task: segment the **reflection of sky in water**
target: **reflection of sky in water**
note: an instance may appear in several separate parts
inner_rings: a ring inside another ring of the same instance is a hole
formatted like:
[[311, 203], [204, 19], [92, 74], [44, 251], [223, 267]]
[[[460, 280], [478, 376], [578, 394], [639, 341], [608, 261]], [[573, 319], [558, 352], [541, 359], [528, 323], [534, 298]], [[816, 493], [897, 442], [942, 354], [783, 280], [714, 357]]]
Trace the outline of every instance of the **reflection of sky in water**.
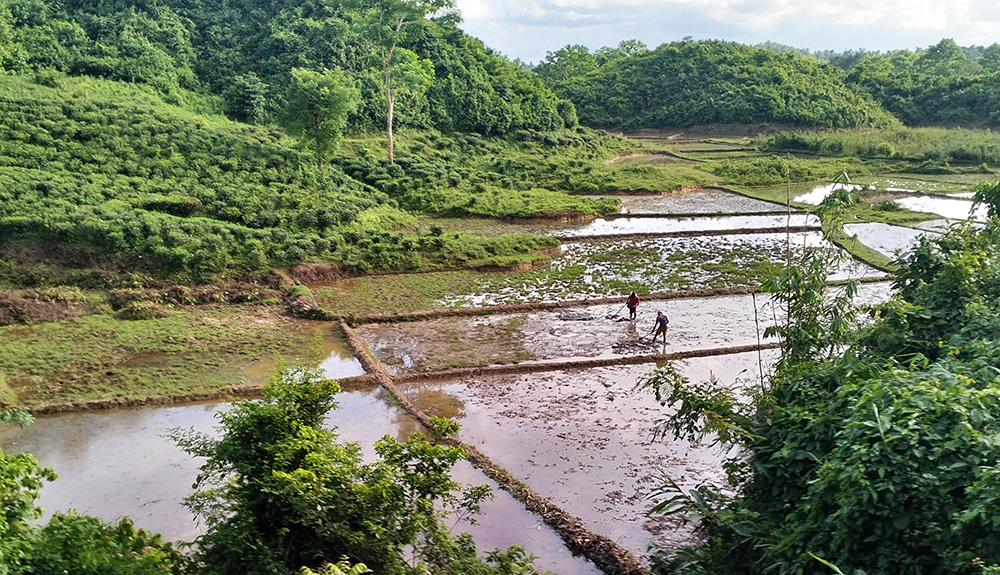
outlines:
[[[180, 503], [190, 492], [203, 460], [185, 454], [163, 435], [171, 428], [179, 427], [212, 434], [218, 422], [215, 412], [228, 404], [214, 403], [195, 405], [78, 413], [39, 417], [33, 425], [12, 432], [3, 439], [3, 449], [11, 453], [31, 452], [43, 466], [51, 466], [61, 478], [42, 487], [38, 503], [45, 509], [45, 520], [54, 512], [72, 509], [110, 521], [129, 515], [137, 526], [161, 533], [168, 540], [190, 540], [204, 531], [204, 526], [196, 523], [191, 512]], [[587, 561], [572, 557], [557, 534], [474, 467], [464, 461], [455, 466], [452, 479], [464, 483], [493, 485], [495, 498], [482, 504], [484, 514], [476, 527], [461, 521], [454, 532], [470, 531], [484, 553], [497, 547], [524, 545], [526, 551], [540, 557], [535, 566], [544, 571], [590, 574], [600, 573]], [[327, 414], [326, 427], [336, 427], [340, 441], [359, 441], [365, 461], [375, 461], [374, 443], [387, 434], [402, 440], [422, 428], [409, 414], [383, 400], [378, 390], [339, 393], [336, 398], [340, 408]], [[446, 525], [456, 523], [453, 517]]]
[[853, 190], [858, 190], [862, 189], [862, 185], [835, 183], [815, 187], [813, 190], [805, 194], [793, 198], [793, 201], [813, 205], [820, 205], [824, 199], [836, 190], [842, 189]]
[[363, 375], [365, 372], [359, 360], [338, 350], [334, 350], [329, 356], [320, 363], [319, 367], [323, 372], [326, 377], [333, 379]]
[[865, 223], [861, 224], [844, 224], [844, 230], [848, 236], [856, 235], [861, 243], [889, 257], [893, 257], [897, 251], [906, 251], [914, 245], [919, 237], [929, 232], [906, 227], [897, 226], [881, 223]]
[[[883, 191], [891, 193], [904, 194], [913, 194], [895, 199], [895, 203], [907, 210], [935, 214], [945, 218], [965, 220], [972, 214], [975, 220], [982, 221], [987, 220], [987, 208], [984, 204], [973, 210], [972, 192], [964, 192], [953, 194], [949, 197], [923, 195], [914, 190], [891, 187], [886, 187]], [[835, 183], [816, 187], [808, 193], [795, 197], [793, 201], [814, 205], [820, 205], [834, 190], [841, 189], [859, 190], [863, 187], [859, 185]]]
[[820, 227], [820, 221], [817, 216], [809, 214], [792, 214], [790, 218], [786, 215], [756, 215], [748, 216], [685, 218], [633, 218], [599, 219], [579, 228], [554, 232], [553, 235], [564, 236], [591, 236], [678, 232], [776, 228], [782, 228], [789, 224], [794, 227], [811, 226]]
[[896, 199], [895, 203], [908, 210], [935, 214], [950, 219], [967, 219], [971, 214], [975, 220], [983, 221], [987, 220], [987, 206], [981, 205], [973, 211], [973, 204], [971, 200], [924, 196], [914, 196]]

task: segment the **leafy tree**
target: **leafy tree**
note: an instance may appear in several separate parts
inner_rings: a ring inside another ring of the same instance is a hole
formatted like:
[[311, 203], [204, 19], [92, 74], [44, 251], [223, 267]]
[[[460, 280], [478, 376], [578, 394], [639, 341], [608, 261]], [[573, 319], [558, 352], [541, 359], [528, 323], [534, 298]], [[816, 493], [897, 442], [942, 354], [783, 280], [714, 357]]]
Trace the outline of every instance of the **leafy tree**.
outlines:
[[225, 91], [226, 107], [227, 114], [241, 122], [252, 123], [260, 123], [265, 117], [267, 106], [267, 91], [268, 87], [253, 71], [249, 73], [237, 76], [233, 81], [231, 86]]
[[995, 43], [985, 48], [978, 63], [986, 72], [991, 73], [1000, 72], [1000, 43]]
[[288, 88], [284, 124], [294, 134], [301, 139], [306, 146], [312, 148], [316, 158], [318, 169], [323, 170], [323, 161], [339, 142], [348, 114], [356, 108], [360, 94], [352, 81], [341, 70], [325, 70], [317, 72], [299, 68], [295, 68]]
[[562, 81], [584, 76], [593, 71], [599, 66], [598, 60], [585, 45], [568, 45], [554, 52], [547, 52], [543, 61], [539, 63], [534, 72], [548, 81]]
[[[685, 491], [668, 480], [657, 494], [661, 499], [653, 511], [693, 520], [705, 540], [701, 546], [653, 556], [655, 573], [801, 574], [835, 567], [839, 573], [964, 574], [994, 571], [1000, 560], [1000, 525], [993, 519], [1000, 510], [1000, 453], [992, 439], [1000, 432], [1000, 378], [995, 367], [1000, 359], [1000, 262], [997, 257], [1000, 234], [994, 221], [981, 230], [965, 224], [920, 245], [897, 260], [896, 297], [876, 309], [874, 325], [840, 333], [841, 353], [822, 353], [827, 343], [810, 334], [785, 347], [804, 361], [782, 360], [770, 381], [762, 381], [760, 389], [712, 382], [692, 385], [669, 369], [659, 370], [647, 384], [663, 403], [677, 407], [658, 427], [683, 438], [709, 434], [716, 441], [741, 447], [726, 464], [730, 486], [727, 492], [708, 485]], [[819, 330], [850, 318], [838, 307], [815, 306], [816, 292], [782, 280], [783, 300], [790, 302], [794, 324]]]
[[30, 522], [41, 517], [42, 510], [34, 504], [43, 480], [52, 481], [57, 477], [50, 468], [41, 468], [33, 457], [28, 454], [7, 455], [0, 451], [0, 574], [6, 575], [20, 573], [30, 564], [34, 539], [34, 532]]
[[954, 78], [973, 75], [981, 71], [980, 66], [968, 58], [962, 49], [951, 39], [943, 39], [937, 44], [929, 48], [916, 62], [914, 67], [917, 72], [929, 75], [945, 78]]
[[[260, 401], [239, 401], [220, 415], [220, 439], [191, 432], [174, 431], [178, 443], [190, 454], [207, 458], [188, 505], [206, 520], [207, 532], [198, 539], [197, 559], [204, 574], [290, 574], [304, 567], [320, 569], [328, 557], [345, 557], [352, 562], [365, 564], [379, 574], [430, 573], [497, 573], [477, 557], [474, 542], [466, 535], [452, 538], [440, 522], [446, 511], [476, 512], [488, 489], [474, 486], [460, 492], [449, 471], [463, 453], [457, 448], [432, 443], [421, 433], [402, 443], [386, 436], [376, 444], [377, 461], [365, 465], [357, 443], [338, 443], [334, 432], [322, 427], [327, 412], [336, 406], [334, 395], [340, 388], [312, 368], [295, 367], [274, 374]], [[425, 567], [410, 566], [406, 559], [411, 550]], [[530, 573], [530, 558], [521, 557], [514, 564]]]
[[665, 44], [650, 52], [630, 44], [595, 56], [579, 46], [567, 47], [551, 55], [535, 71], [558, 95], [573, 101], [582, 124], [592, 126], [611, 126], [625, 130], [715, 124], [778, 122], [796, 125], [840, 127], [893, 125], [897, 122], [872, 99], [844, 86], [843, 72], [814, 58], [718, 41], [686, 41]]
[[388, 160], [391, 165], [394, 161], [394, 147], [393, 128], [396, 98], [399, 85], [419, 85], [427, 81], [427, 68], [421, 64], [414, 52], [400, 48], [400, 44], [407, 41], [420, 30], [420, 26], [428, 16], [436, 15], [454, 21], [457, 17], [454, 0], [362, 0], [360, 6], [364, 20], [363, 25], [366, 36], [377, 49], [380, 60], [383, 84], [386, 101], [386, 124], [388, 139]]

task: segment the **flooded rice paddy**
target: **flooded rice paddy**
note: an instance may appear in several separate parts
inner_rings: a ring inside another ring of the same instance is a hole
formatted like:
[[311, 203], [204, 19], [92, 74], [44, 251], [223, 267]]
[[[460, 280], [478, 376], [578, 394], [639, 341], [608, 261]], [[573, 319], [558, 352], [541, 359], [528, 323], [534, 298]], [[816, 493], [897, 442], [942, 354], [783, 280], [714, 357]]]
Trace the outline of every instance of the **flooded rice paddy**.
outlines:
[[[652, 424], [667, 413], [648, 392], [634, 390], [637, 382], [649, 376], [655, 366], [631, 366], [525, 375], [472, 378], [459, 382], [407, 384], [402, 391], [425, 413], [454, 417], [461, 426], [460, 437], [519, 478], [544, 497], [582, 519], [588, 527], [642, 556], [651, 542], [667, 546], [690, 542], [690, 532], [677, 530], [672, 520], [645, 516], [654, 503], [647, 497], [662, 481], [661, 475], [669, 476], [687, 489], [706, 482], [721, 485], [724, 479], [720, 463], [724, 454], [719, 450], [675, 440], [653, 440]], [[758, 381], [758, 354], [742, 354], [733, 356], [695, 359], [680, 365], [687, 378], [702, 381], [714, 376], [727, 385], [756, 385]], [[774, 361], [774, 353], [766, 353], [760, 358], [765, 370]]]
[[939, 197], [920, 195], [897, 198], [895, 202], [902, 207], [910, 211], [934, 214], [950, 219], [961, 220], [972, 218], [977, 221], [985, 221], [988, 217], [987, 206], [983, 205], [976, 207], [972, 200], [967, 199]]
[[710, 189], [698, 189], [667, 194], [651, 195], [615, 196], [622, 201], [621, 213], [648, 214], [676, 214], [753, 213], [773, 211], [782, 213], [786, 210], [785, 206], [720, 190]]
[[[897, 196], [893, 201], [901, 207], [909, 211], [927, 213], [937, 215], [947, 219], [960, 220], [971, 218], [977, 221], [985, 221], [987, 217], [987, 209], [986, 205], [975, 206], [968, 192], [955, 193], [952, 197], [941, 195], [929, 195], [925, 193], [935, 186], [923, 187], [916, 189], [891, 187], [878, 188], [884, 192]], [[837, 190], [849, 190], [854, 191], [861, 190], [863, 186], [855, 184], [846, 184], [837, 183], [818, 186], [807, 193], [796, 196], [792, 201], [813, 205], [819, 205], [831, 194]]]
[[[673, 439], [654, 439], [652, 428], [667, 412], [650, 394], [634, 388], [657, 367], [651, 364], [487, 377], [402, 385], [403, 393], [424, 413], [455, 419], [462, 427], [460, 438], [558, 506], [580, 517], [587, 527], [643, 557], [650, 543], [668, 547], [691, 542], [691, 534], [670, 520], [645, 515], [655, 503], [648, 496], [667, 475], [686, 489], [702, 483], [723, 484], [722, 451]], [[764, 296], [741, 295], [642, 302], [636, 322], [629, 321], [621, 305], [595, 305], [518, 314], [444, 318], [408, 323], [365, 325], [356, 329], [377, 359], [396, 374], [420, 374], [456, 367], [606, 358], [756, 344], [766, 327], [782, 320], [782, 312]], [[615, 239], [614, 235], [780, 228], [788, 224], [786, 213], [727, 217], [617, 218], [548, 231], [565, 235], [613, 237], [565, 242], [549, 269], [517, 273], [482, 284], [475, 293], [456, 294], [439, 303], [450, 306], [487, 305], [622, 296], [638, 285], [652, 292], [756, 285], [785, 263], [789, 246], [795, 253], [805, 248], [836, 249], [817, 231], [738, 234], [667, 238]], [[47, 514], [72, 508], [110, 520], [129, 515], [141, 527], [157, 531], [172, 540], [191, 540], [203, 530], [180, 500], [190, 492], [200, 462], [177, 449], [163, 434], [174, 426], [211, 432], [223, 403], [43, 416], [33, 426], [0, 436], [4, 451], [29, 451], [63, 478], [42, 488], [40, 502]], [[593, 564], [570, 555], [555, 532], [467, 462], [454, 469], [456, 481], [492, 485], [495, 493], [477, 527], [461, 522], [452, 530], [472, 532], [482, 551], [519, 544], [538, 557], [536, 568], [565, 574], [598, 574]], [[371, 445], [385, 433], [403, 440], [422, 427], [382, 390], [353, 390], [337, 396], [341, 408], [330, 413], [326, 425], [338, 427], [341, 439], [361, 443], [366, 458], [375, 457]], [[717, 190], [700, 190], [675, 194], [622, 197], [627, 213], [681, 214], [783, 211], [785, 207]], [[694, 359], [678, 364], [685, 376], [694, 381], [717, 380], [732, 387], [757, 386], [776, 358], [774, 351]], [[333, 379], [365, 373], [331, 325], [305, 321], [295, 329], [314, 330], [321, 325], [323, 371]], [[893, 250], [911, 240], [910, 232], [867, 224], [847, 230], [875, 250]], [[852, 260], [828, 272], [829, 279], [882, 277], [884, 272]], [[651, 345], [649, 335], [657, 310], [671, 318], [667, 345]], [[857, 301], [869, 305], [889, 298], [889, 283], [863, 284]], [[245, 382], [263, 382], [275, 363], [262, 359], [242, 369]], [[791, 226], [819, 225], [814, 215], [793, 214]]]
[[[510, 314], [471, 318], [444, 318], [408, 323], [364, 325], [355, 329], [379, 360], [395, 373], [427, 373], [451, 368], [544, 361], [608, 358], [655, 353], [663, 349], [662, 345], [654, 345], [650, 337], [657, 311], [663, 311], [670, 321], [666, 350], [672, 352], [756, 344], [764, 329], [783, 319], [783, 314], [764, 294], [756, 297], [756, 315], [752, 295], [641, 302], [636, 321], [629, 321], [622, 304], [550, 310], [523, 314]], [[887, 282], [861, 285], [856, 301], [861, 304], [878, 303], [888, 298], [890, 287]]]
[[861, 243], [889, 257], [893, 257], [899, 252], [905, 252], [912, 248], [920, 237], [928, 233], [935, 233], [931, 231], [880, 223], [864, 223], [862, 224], [844, 224], [844, 231], [849, 236], [856, 236]]
[[[228, 408], [226, 404], [211, 403], [198, 405], [56, 415], [40, 418], [30, 427], [10, 432], [2, 441], [5, 452], [31, 452], [43, 466], [52, 467], [61, 478], [41, 488], [39, 503], [49, 518], [53, 512], [73, 509], [111, 521], [127, 515], [140, 527], [161, 533], [169, 540], [191, 540], [204, 530], [181, 501], [190, 492], [202, 460], [184, 454], [164, 435], [172, 428], [190, 428], [210, 434], [216, 423], [215, 411]], [[541, 569], [564, 573], [599, 574], [592, 564], [569, 554], [558, 535], [466, 461], [455, 467], [453, 477], [462, 483], [490, 484], [496, 497], [483, 505], [484, 513], [476, 527], [465, 522], [455, 525], [455, 532], [470, 531], [483, 551], [520, 544], [539, 558], [535, 564]], [[359, 441], [367, 461], [374, 458], [373, 442], [387, 434], [403, 441], [421, 428], [419, 423], [400, 408], [386, 401], [380, 391], [354, 391], [338, 395], [339, 408], [327, 415], [327, 427], [337, 427], [341, 441]]]
[[606, 236], [636, 234], [654, 234], [688, 232], [703, 232], [726, 231], [746, 229], [760, 229], [810, 226], [818, 229], [822, 223], [817, 216], [809, 214], [752, 215], [715, 217], [668, 218], [630, 218], [598, 219], [588, 224], [574, 228], [554, 230], [551, 234], [569, 238], [576, 236]]
[[[613, 297], [635, 290], [653, 293], [685, 289], [703, 289], [758, 285], [764, 278], [773, 276], [777, 267], [785, 263], [788, 248], [797, 253], [808, 247], [840, 251], [827, 241], [819, 230], [789, 234], [776, 232], [734, 235], [663, 238], [588, 240], [563, 244], [560, 256], [546, 269], [514, 274], [483, 282], [476, 293], [454, 294], [442, 300], [441, 305], [448, 307], [501, 305], [505, 304]], [[850, 259], [827, 274], [830, 280], [866, 277], [881, 277], [885, 273], [863, 263]]]

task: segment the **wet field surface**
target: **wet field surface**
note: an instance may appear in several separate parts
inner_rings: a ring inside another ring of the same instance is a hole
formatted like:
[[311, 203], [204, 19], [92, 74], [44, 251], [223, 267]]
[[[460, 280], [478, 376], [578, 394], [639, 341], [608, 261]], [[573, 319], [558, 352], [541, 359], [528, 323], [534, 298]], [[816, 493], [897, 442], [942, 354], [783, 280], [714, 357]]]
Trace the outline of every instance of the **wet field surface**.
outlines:
[[856, 236], [861, 243], [889, 257], [894, 257], [897, 252], [905, 252], [915, 245], [919, 237], [925, 234], [934, 232], [882, 223], [865, 223], [863, 224], [844, 224], [844, 231], [849, 236]]
[[[672, 439], [653, 439], [653, 427], [667, 412], [648, 391], [636, 391], [636, 383], [649, 377], [658, 366], [650, 364], [403, 384], [403, 393], [424, 413], [452, 418], [463, 426], [459, 437], [561, 508], [580, 517], [589, 528], [644, 557], [650, 542], [669, 547], [692, 542], [690, 532], [663, 518], [646, 517], [655, 502], [647, 496], [669, 476], [684, 488], [724, 481], [721, 450]], [[666, 238], [615, 239], [613, 235], [779, 228], [788, 222], [784, 207], [715, 189], [654, 196], [620, 196], [627, 214], [777, 212], [773, 215], [600, 219], [588, 224], [546, 228], [555, 235], [610, 235], [599, 240], [567, 241], [549, 269], [518, 273], [439, 302], [443, 305], [479, 306], [601, 297], [623, 297], [636, 284], [652, 292], [756, 285], [785, 260], [787, 247], [836, 249], [817, 232], [740, 234]], [[608, 358], [756, 344], [766, 328], [784, 317], [764, 294], [641, 302], [636, 321], [629, 321], [622, 304], [588, 306], [524, 313], [359, 326], [356, 330], [377, 358], [395, 374], [418, 374], [458, 367]], [[174, 426], [212, 432], [216, 411], [227, 404], [211, 404], [43, 416], [32, 426], [0, 436], [4, 451], [29, 451], [63, 478], [42, 488], [40, 503], [48, 514], [73, 508], [111, 521], [128, 514], [138, 526], [162, 533], [169, 540], [193, 540], [202, 530], [180, 500], [190, 493], [200, 461], [181, 452], [163, 435]], [[519, 544], [538, 557], [536, 568], [564, 574], [598, 574], [593, 564], [571, 556], [553, 529], [465, 461], [452, 473], [457, 482], [492, 485], [495, 494], [476, 527], [461, 521], [452, 532], [471, 531], [482, 552]], [[366, 459], [374, 458], [372, 444], [385, 434], [404, 440], [422, 427], [387, 394], [376, 390], [354, 390], [337, 396], [341, 408], [330, 413], [326, 424], [338, 427], [341, 439], [361, 442]], [[716, 380], [738, 389], [757, 385], [777, 357], [773, 350], [694, 359], [677, 364], [690, 381]], [[302, 322], [302, 330], [321, 328], [322, 368], [331, 379], [364, 374], [331, 323]], [[920, 231], [881, 224], [847, 225], [848, 232], [883, 254], [910, 244]], [[828, 273], [829, 279], [885, 277], [878, 269], [851, 260]], [[870, 305], [889, 298], [888, 282], [862, 285], [857, 302]], [[658, 310], [670, 317], [667, 345], [651, 343], [649, 333]], [[245, 367], [247, 382], [264, 382], [275, 365], [271, 358]], [[814, 215], [792, 214], [791, 226], [819, 225]]]
[[[454, 295], [439, 302], [445, 307], [502, 305], [506, 304], [613, 297], [640, 287], [651, 293], [679, 290], [758, 285], [762, 280], [773, 275], [775, 266], [785, 264], [788, 247], [797, 254], [806, 247], [839, 251], [817, 231], [786, 234], [782, 232], [698, 237], [588, 240], [563, 244], [560, 255], [547, 269], [510, 275], [498, 280], [484, 282], [476, 293]], [[830, 280], [881, 277], [884, 273], [866, 264], [850, 259], [827, 275]]]
[[[355, 329], [379, 360], [395, 373], [423, 373], [458, 367], [530, 362], [617, 357], [655, 353], [663, 350], [664, 346], [650, 342], [657, 310], [663, 311], [670, 320], [666, 351], [672, 352], [756, 344], [764, 329], [782, 319], [783, 313], [772, 305], [764, 293], [756, 297], [756, 315], [753, 296], [745, 295], [644, 302], [638, 308], [636, 321], [630, 321], [622, 304], [550, 310], [523, 314], [510, 314], [471, 318], [444, 318], [408, 323], [364, 325]], [[862, 304], [873, 304], [888, 299], [889, 283], [862, 284], [856, 301]]]
[[[724, 479], [720, 466], [721, 450], [670, 439], [653, 440], [652, 427], [667, 412], [648, 391], [635, 390], [636, 383], [654, 371], [653, 365], [467, 379], [461, 382], [407, 384], [402, 388], [407, 397], [428, 414], [452, 417], [463, 426], [459, 436], [553, 502], [584, 520], [589, 528], [610, 538], [637, 554], [644, 555], [650, 541], [669, 546], [690, 542], [690, 532], [677, 530], [673, 521], [645, 516], [655, 502], [647, 498], [652, 490], [663, 482], [660, 476], [664, 473], [686, 489], [707, 482], [721, 485]], [[732, 356], [694, 359], [680, 365], [685, 376], [698, 382], [714, 376], [727, 385], [757, 385], [758, 354], [742, 354]], [[766, 351], [761, 358], [766, 371], [776, 356]]]
[[671, 233], [700, 231], [704, 232], [749, 229], [759, 229], [809, 226], [819, 228], [821, 222], [817, 216], [808, 214], [753, 215], [712, 217], [668, 218], [632, 218], [598, 219], [586, 225], [563, 229], [556, 228], [550, 233], [561, 237], [642, 234]]
[[[55, 511], [74, 509], [110, 521], [129, 515], [139, 527], [162, 533], [167, 540], [192, 540], [204, 530], [180, 501], [191, 492], [202, 460], [186, 455], [164, 436], [172, 428], [190, 428], [210, 434], [217, 422], [215, 413], [227, 404], [208, 403], [197, 405], [67, 414], [43, 417], [25, 429], [13, 430], [1, 438], [4, 452], [31, 452], [43, 466], [52, 467], [61, 478], [42, 487], [39, 503], [45, 510], [45, 520]], [[600, 573], [590, 562], [574, 557], [565, 549], [559, 536], [510, 496], [464, 460], [454, 469], [453, 478], [462, 483], [489, 484], [494, 488], [494, 500], [483, 503], [485, 515], [478, 518], [479, 526], [448, 521], [454, 532], [470, 531], [483, 552], [519, 544], [538, 557], [537, 568], [564, 573]], [[418, 422], [400, 408], [389, 403], [379, 391], [355, 391], [338, 395], [339, 408], [328, 414], [327, 427], [337, 427], [342, 441], [359, 441], [366, 460], [374, 459], [373, 443], [387, 433], [403, 441], [421, 428]]]
[[666, 214], [748, 213], [774, 211], [781, 212], [787, 210], [785, 206], [719, 190], [700, 190], [657, 195], [614, 196], [622, 201], [622, 213], [651, 214], [661, 213]]

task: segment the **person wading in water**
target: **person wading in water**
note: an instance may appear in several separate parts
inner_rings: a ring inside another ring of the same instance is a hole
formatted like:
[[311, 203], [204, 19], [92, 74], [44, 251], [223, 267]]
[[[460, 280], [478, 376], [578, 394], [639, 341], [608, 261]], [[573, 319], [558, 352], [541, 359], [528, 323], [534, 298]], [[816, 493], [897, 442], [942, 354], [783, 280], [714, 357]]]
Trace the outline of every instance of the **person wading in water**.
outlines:
[[626, 306], [629, 311], [629, 319], [632, 320], [636, 319], [636, 309], [639, 304], [641, 300], [637, 295], [635, 291], [632, 291], [626, 302]]
[[655, 345], [657, 336], [663, 334], [663, 342], [666, 346], [666, 339], [669, 321], [666, 315], [661, 311], [657, 313], [654, 329], [656, 330], [652, 340]]

